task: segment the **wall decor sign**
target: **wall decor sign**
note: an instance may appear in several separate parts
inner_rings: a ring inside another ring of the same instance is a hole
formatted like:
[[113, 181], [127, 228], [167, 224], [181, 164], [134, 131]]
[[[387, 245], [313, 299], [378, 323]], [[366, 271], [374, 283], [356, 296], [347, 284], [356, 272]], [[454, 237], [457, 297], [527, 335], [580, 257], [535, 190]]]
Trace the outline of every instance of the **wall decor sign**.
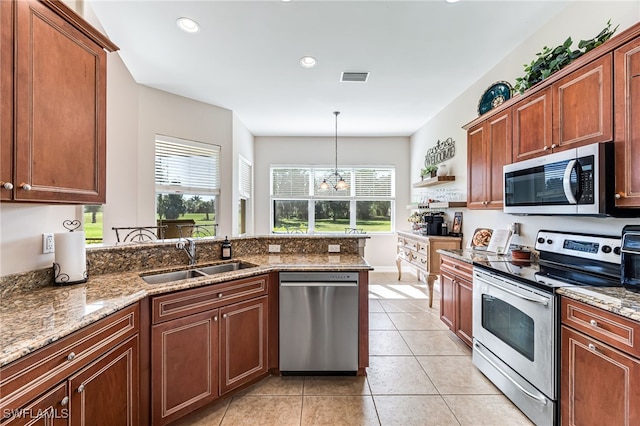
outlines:
[[435, 146], [427, 150], [425, 157], [425, 167], [431, 165], [436, 165], [442, 162], [452, 158], [455, 156], [455, 141], [450, 137], [443, 141], [438, 140]]

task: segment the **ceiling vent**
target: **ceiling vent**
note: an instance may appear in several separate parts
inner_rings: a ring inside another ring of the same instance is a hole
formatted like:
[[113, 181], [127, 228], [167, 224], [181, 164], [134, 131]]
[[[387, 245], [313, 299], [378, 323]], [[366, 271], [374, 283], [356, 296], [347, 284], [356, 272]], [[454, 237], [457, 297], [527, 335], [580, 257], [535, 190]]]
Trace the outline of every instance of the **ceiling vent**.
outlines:
[[340, 81], [343, 82], [366, 82], [368, 79], [370, 73], [368, 72], [342, 72]]

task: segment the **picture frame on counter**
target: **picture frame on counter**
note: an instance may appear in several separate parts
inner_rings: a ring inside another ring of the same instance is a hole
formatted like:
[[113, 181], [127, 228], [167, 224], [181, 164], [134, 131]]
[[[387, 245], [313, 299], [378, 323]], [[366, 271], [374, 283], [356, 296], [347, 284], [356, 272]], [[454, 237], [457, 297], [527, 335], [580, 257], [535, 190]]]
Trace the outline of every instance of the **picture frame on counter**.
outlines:
[[462, 236], [462, 223], [463, 217], [462, 212], [455, 212], [451, 230], [450, 235], [455, 236]]

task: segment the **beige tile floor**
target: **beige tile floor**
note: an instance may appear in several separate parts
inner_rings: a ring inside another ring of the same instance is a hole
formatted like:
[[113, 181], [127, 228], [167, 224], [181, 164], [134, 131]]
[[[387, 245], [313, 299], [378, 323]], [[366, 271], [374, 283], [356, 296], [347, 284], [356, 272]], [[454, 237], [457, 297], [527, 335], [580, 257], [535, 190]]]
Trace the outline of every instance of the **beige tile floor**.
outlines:
[[177, 422], [179, 426], [240, 425], [346, 425], [455, 426], [474, 425], [509, 426], [533, 424], [472, 365], [470, 350], [445, 327], [439, 318], [439, 294], [435, 291], [433, 307], [429, 309], [425, 285], [416, 281], [415, 275], [403, 274], [403, 280], [397, 281], [397, 274], [372, 272], [370, 276], [370, 366], [367, 371], [367, 377], [269, 377], [238, 395], [195, 412]]

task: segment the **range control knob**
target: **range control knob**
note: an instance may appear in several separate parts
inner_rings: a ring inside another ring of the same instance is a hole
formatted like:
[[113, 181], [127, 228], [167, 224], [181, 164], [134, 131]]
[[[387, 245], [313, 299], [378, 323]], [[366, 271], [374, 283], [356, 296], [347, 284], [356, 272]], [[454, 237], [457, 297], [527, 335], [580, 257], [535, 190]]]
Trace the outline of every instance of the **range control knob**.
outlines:
[[553, 244], [553, 240], [549, 239], [546, 240], [547, 244], [551, 244], [549, 245]]
[[620, 255], [621, 251], [620, 247], [614, 247], [613, 252], [615, 253], [613, 254]]
[[611, 252], [612, 250], [613, 249], [609, 246], [607, 245], [603, 245], [605, 246], [602, 246], [602, 252], [606, 253], [607, 254]]
[[545, 241], [546, 240], [542, 237], [539, 237], [537, 240], [538, 243], [543, 244]]

